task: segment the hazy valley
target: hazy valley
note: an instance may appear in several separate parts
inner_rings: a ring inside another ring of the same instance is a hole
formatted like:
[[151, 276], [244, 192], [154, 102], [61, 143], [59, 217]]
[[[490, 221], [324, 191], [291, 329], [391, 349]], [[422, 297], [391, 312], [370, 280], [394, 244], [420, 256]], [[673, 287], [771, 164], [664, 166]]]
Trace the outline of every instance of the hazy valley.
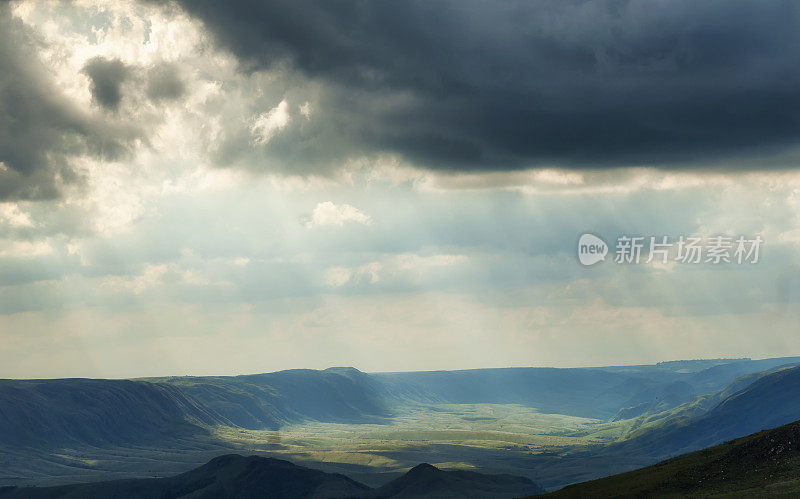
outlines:
[[351, 368], [333, 368], [322, 371], [300, 370], [232, 377], [177, 377], [128, 380], [0, 380], [0, 485], [50, 485], [121, 478], [163, 477], [196, 467], [221, 454], [232, 452], [272, 456], [331, 472], [339, 472], [375, 488], [424, 461], [443, 469], [504, 473], [525, 477], [548, 489], [641, 467], [660, 460], [800, 419], [800, 367], [792, 367], [800, 358], [753, 360], [745, 359], [671, 362], [654, 365], [573, 369], [519, 368], [454, 371], [367, 374]]

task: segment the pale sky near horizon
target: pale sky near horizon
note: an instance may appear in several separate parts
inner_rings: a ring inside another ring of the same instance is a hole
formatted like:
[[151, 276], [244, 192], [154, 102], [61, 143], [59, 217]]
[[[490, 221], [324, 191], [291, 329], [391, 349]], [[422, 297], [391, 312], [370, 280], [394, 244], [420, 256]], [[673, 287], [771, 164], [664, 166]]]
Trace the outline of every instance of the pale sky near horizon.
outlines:
[[[429, 2], [318, 3], [271, 1], [225, 7], [216, 2], [115, 2], [81, 1], [0, 3], [0, 158], [0, 378], [125, 377], [254, 373], [293, 368], [355, 367], [368, 372], [516, 366], [589, 366], [651, 363], [677, 359], [800, 356], [800, 174], [798, 159], [800, 52], [797, 7], [791, 2], [725, 4], [684, 2]], [[612, 259], [586, 269], [577, 262], [576, 242], [583, 232], [596, 233], [612, 245], [619, 235], [761, 236], [764, 242], [758, 264], [615, 264]]]

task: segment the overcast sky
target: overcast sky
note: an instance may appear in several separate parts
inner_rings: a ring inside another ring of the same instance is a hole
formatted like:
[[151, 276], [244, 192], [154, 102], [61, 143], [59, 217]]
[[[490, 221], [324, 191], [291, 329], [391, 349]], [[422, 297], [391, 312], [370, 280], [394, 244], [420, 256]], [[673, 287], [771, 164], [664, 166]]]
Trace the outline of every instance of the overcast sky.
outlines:
[[[371, 371], [517, 366], [577, 366], [644, 363], [687, 358], [800, 355], [800, 169], [800, 15], [796, 1], [387, 1], [125, 2], [77, 1], [0, 3], [0, 377], [124, 377], [179, 374], [233, 374], [348, 365]], [[758, 264], [616, 264], [611, 259], [586, 269], [576, 258], [576, 242], [583, 232], [598, 234], [612, 246], [619, 235], [762, 237]]]

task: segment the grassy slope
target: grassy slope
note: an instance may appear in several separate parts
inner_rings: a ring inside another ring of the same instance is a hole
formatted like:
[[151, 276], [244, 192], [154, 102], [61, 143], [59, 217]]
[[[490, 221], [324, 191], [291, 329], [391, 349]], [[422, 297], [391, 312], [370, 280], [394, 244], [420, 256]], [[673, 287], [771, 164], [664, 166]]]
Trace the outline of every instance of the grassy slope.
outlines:
[[677, 457], [643, 469], [566, 487], [545, 497], [565, 497], [653, 497], [717, 495], [722, 496], [745, 497], [779, 494], [794, 495], [800, 494], [800, 421], [774, 429], [761, 432], [734, 440], [718, 446]]
[[671, 407], [691, 398], [696, 394], [692, 386], [674, 380], [671, 376], [664, 380], [660, 372], [651, 376], [621, 374], [597, 369], [516, 368], [482, 369], [458, 371], [442, 371], [374, 374], [373, 378], [387, 385], [401, 384], [413, 387], [436, 401], [456, 404], [473, 403], [518, 404], [536, 408], [542, 412], [589, 418], [607, 419], [613, 417], [622, 407], [654, 403], [658, 397], [667, 398], [672, 392], [679, 393], [679, 399]]
[[376, 421], [390, 414], [387, 401], [380, 385], [368, 375], [352, 368], [331, 368], [324, 370], [291, 370], [263, 374], [228, 377], [173, 377], [147, 380], [175, 386], [212, 412], [227, 425], [250, 429], [277, 429], [286, 424], [307, 420], [346, 423]]
[[705, 361], [679, 361], [649, 365], [567, 369], [545, 368], [509, 368], [372, 374], [373, 379], [412, 399], [456, 404], [471, 403], [518, 404], [533, 407], [542, 412], [601, 419], [626, 419], [649, 413], [671, 409], [700, 395], [714, 393], [726, 387], [738, 377], [746, 374], [800, 362], [799, 356], [782, 358], [757, 360], [741, 359], [720, 359]]
[[789, 367], [770, 372], [765, 375], [756, 374], [745, 377], [717, 395], [698, 399], [693, 403], [682, 406], [661, 416], [655, 416], [638, 430], [632, 432], [624, 441], [610, 446], [604, 453], [610, 455], [616, 453], [648, 455], [661, 458], [702, 448], [743, 435], [789, 423], [800, 417], [800, 367]]
[[167, 437], [178, 437], [204, 432], [197, 424], [216, 424], [215, 417], [176, 388], [166, 385], [126, 380], [61, 379], [57, 380], [3, 380], [0, 384], [0, 443], [15, 446], [46, 446], [55, 447], [80, 444], [95, 445], [114, 445], [124, 443], [139, 443], [161, 440]]

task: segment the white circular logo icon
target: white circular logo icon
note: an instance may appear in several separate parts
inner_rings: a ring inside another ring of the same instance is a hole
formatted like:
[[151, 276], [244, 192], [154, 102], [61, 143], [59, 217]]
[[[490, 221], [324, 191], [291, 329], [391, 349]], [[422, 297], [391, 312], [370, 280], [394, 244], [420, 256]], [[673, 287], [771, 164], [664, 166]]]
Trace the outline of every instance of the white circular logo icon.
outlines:
[[585, 266], [590, 266], [604, 260], [608, 252], [608, 245], [600, 238], [591, 233], [586, 233], [581, 235], [578, 242], [578, 258], [581, 264]]

